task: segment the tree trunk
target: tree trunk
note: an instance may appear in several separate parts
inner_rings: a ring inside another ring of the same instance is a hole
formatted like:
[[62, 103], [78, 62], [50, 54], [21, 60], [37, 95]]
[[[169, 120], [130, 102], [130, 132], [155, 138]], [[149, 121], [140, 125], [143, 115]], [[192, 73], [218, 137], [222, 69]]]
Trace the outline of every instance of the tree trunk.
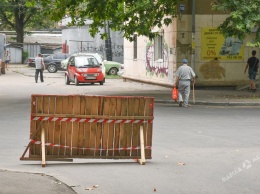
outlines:
[[17, 34], [17, 43], [23, 43], [24, 41], [24, 21], [25, 23], [24, 19], [25, 17], [24, 10], [20, 9], [15, 9], [15, 14], [14, 12], [15, 18], [15, 30]]
[[22, 26], [21, 28], [17, 28], [16, 32], [17, 34], [17, 43], [23, 43], [24, 41], [24, 30]]

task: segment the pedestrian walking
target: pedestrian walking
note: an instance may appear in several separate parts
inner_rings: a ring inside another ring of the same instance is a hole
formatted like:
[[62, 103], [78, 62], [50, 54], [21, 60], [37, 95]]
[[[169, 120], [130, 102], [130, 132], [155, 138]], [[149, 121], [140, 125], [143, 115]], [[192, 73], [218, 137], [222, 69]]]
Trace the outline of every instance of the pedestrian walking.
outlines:
[[178, 68], [176, 72], [176, 75], [175, 86], [178, 87], [178, 95], [179, 105], [181, 108], [184, 104], [184, 108], [188, 106], [189, 97], [190, 93], [190, 86], [192, 81], [192, 84], [195, 84], [195, 74], [193, 70], [189, 65], [188, 67], [188, 61], [187, 59], [183, 59], [183, 65]]
[[37, 84], [38, 80], [38, 76], [40, 72], [40, 78], [41, 82], [44, 82], [43, 75], [43, 71], [45, 68], [45, 64], [43, 58], [42, 59], [40, 52], [37, 57], [35, 59], [35, 70], [36, 68], [35, 75], [35, 81]]
[[5, 56], [5, 66], [8, 71], [9, 64], [11, 60], [11, 55], [9, 51], [6, 51]]
[[248, 68], [249, 81], [250, 83], [249, 91], [254, 92], [256, 92], [256, 88], [255, 83], [256, 75], [258, 70], [259, 64], [259, 60], [256, 56], [256, 52], [254, 49], [252, 52], [252, 57], [251, 57], [248, 59], [247, 64], [244, 71], [245, 74]]

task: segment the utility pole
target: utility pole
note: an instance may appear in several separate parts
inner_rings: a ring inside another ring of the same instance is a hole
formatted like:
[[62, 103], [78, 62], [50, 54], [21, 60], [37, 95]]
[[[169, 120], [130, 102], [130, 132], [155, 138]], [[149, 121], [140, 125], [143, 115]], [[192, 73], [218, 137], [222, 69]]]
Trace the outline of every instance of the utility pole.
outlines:
[[105, 27], [105, 32], [107, 32], [108, 36], [106, 40], [105, 41], [106, 57], [106, 58], [108, 61], [112, 61], [112, 50], [111, 39], [110, 34], [109, 21], [107, 21]]
[[196, 3], [195, 0], [192, 0], [192, 49], [191, 62], [192, 68], [195, 72], [195, 7]]

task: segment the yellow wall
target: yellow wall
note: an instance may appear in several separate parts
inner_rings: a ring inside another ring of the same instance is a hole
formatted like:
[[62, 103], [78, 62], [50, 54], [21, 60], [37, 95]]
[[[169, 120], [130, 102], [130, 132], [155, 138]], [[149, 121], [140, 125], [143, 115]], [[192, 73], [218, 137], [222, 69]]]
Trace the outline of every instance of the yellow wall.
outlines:
[[[212, 28], [216, 28], [226, 17], [226, 15], [196, 15], [195, 20], [195, 54], [194, 52], [195, 60], [195, 72], [198, 77], [197, 80], [197, 85], [210, 86], [236, 86], [241, 85], [249, 83], [248, 82], [247, 74], [244, 74], [244, 71], [247, 60], [251, 55], [251, 52], [253, 49], [257, 51], [258, 58], [260, 53], [260, 48], [255, 48], [247, 47], [245, 43], [251, 40], [252, 36], [243, 41], [244, 49], [242, 54], [244, 58], [240, 59], [233, 59], [229, 60], [225, 58], [228, 56], [222, 56], [220, 60], [218, 55], [219, 49], [215, 52], [216, 56], [211, 59], [203, 59], [202, 56], [203, 55], [202, 50], [205, 45], [202, 45], [202, 29], [207, 27]], [[181, 66], [181, 60], [186, 57], [189, 61], [189, 65], [192, 66], [191, 61], [192, 45], [191, 47], [192, 39], [192, 32], [191, 15], [183, 15], [181, 19], [178, 20], [177, 47], [177, 62], [178, 60], [177, 66]], [[221, 39], [219, 36], [215, 43], [217, 42], [218, 47], [222, 45], [224, 40], [223, 35]], [[218, 60], [214, 60], [212, 59], [218, 56]], [[232, 57], [236, 57], [234, 54]]]

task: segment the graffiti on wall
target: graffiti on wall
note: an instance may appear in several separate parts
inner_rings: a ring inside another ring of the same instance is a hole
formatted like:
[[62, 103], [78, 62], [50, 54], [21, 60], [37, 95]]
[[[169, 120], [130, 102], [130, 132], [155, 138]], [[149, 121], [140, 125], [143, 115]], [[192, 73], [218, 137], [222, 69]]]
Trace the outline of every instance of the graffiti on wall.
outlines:
[[164, 45], [163, 54], [163, 60], [161, 61], [155, 61], [154, 58], [154, 44], [150, 42], [150, 43], [147, 44], [146, 49], [146, 70], [148, 75], [152, 76], [156, 75], [157, 77], [161, 76], [160, 77], [168, 76], [168, 72], [169, 60], [168, 46], [166, 44]]
[[224, 68], [220, 66], [220, 60], [219, 62], [218, 58], [215, 58], [215, 59], [201, 65], [200, 69], [199, 69], [204, 79], [220, 79], [225, 77], [225, 70]]

